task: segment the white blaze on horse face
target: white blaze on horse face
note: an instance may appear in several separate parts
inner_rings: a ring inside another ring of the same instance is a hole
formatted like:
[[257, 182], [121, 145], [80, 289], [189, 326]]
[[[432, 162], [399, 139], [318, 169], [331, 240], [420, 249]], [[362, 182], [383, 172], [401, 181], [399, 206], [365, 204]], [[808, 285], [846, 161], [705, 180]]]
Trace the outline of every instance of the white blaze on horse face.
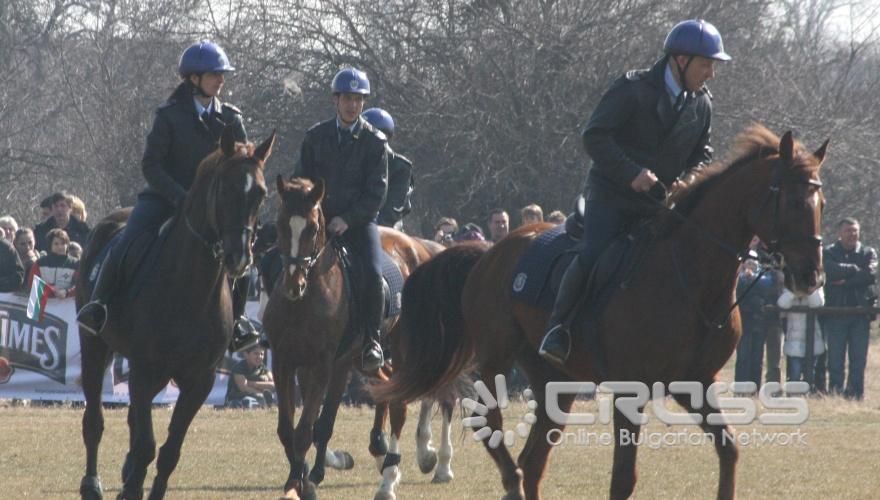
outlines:
[[[299, 256], [299, 241], [302, 233], [306, 226], [306, 220], [304, 217], [294, 215], [289, 220], [289, 224], [291, 231], [291, 245], [290, 256], [295, 259]], [[295, 270], [295, 265], [291, 265], [289, 271], [292, 276]]]

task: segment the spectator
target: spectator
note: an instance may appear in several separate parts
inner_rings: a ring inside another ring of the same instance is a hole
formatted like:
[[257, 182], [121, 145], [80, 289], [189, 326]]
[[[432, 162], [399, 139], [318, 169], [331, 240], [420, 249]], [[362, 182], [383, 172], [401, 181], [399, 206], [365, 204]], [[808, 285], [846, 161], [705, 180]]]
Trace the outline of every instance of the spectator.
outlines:
[[12, 244], [4, 238], [0, 238], [0, 292], [14, 292], [20, 290], [25, 276], [25, 271], [18, 254]]
[[71, 207], [72, 201], [69, 194], [62, 192], [57, 192], [51, 196], [52, 204], [52, 215], [43, 222], [37, 225], [34, 231], [37, 250], [50, 252], [49, 243], [47, 236], [50, 230], [57, 228], [63, 229], [68, 235], [71, 241], [75, 241], [82, 246], [86, 245], [90, 230], [89, 226], [84, 222], [74, 217], [71, 217]]
[[566, 218], [565, 214], [559, 210], [555, 210], [549, 214], [546, 219], [547, 222], [552, 223], [558, 225], [564, 223]]
[[477, 224], [471, 223], [467, 223], [455, 234], [454, 239], [455, 243], [459, 243], [469, 241], [487, 241], [482, 230]]
[[536, 204], [531, 204], [526, 206], [521, 209], [521, 216], [522, 226], [526, 225], [539, 223], [544, 221], [543, 212], [542, 208]]
[[54, 195], [50, 195], [42, 200], [40, 204], [41, 216], [41, 220], [45, 220], [52, 215], [52, 210], [53, 200]]
[[[786, 380], [790, 382], [804, 380], [803, 375], [809, 370], [814, 370], [814, 366], [805, 366], [807, 331], [807, 315], [803, 313], [794, 313], [789, 312], [783, 313], [786, 320], [784, 351], [786, 358]], [[824, 294], [821, 288], [806, 297], [800, 298], [786, 288], [776, 303], [781, 308], [786, 309], [797, 306], [807, 306], [814, 308], [824, 306]], [[825, 347], [818, 321], [816, 318], [813, 354], [813, 362], [815, 366], [816, 356], [821, 354], [825, 351]]]
[[13, 242], [15, 235], [18, 230], [18, 225], [13, 217], [9, 216], [0, 217], [0, 237], [1, 237], [11, 243]]
[[33, 265], [42, 256], [35, 249], [35, 241], [33, 231], [29, 228], [20, 228], [16, 233], [13, 244], [18, 254], [24, 269], [29, 271]]
[[492, 243], [496, 243], [499, 241], [509, 233], [509, 215], [505, 210], [498, 208], [491, 211], [489, 215], [489, 230]]
[[764, 273], [756, 283], [752, 284], [759, 274], [759, 263], [751, 258], [743, 263], [736, 289], [742, 326], [742, 335], [737, 346], [737, 353], [734, 379], [738, 382], [754, 382], [760, 389], [767, 328], [767, 315], [764, 310], [764, 305], [776, 303], [775, 286], [772, 274]]
[[459, 227], [457, 222], [454, 218], [448, 217], [441, 217], [434, 227], [434, 241], [442, 244], [447, 247], [452, 245], [454, 241], [454, 236], [458, 231]]
[[85, 223], [87, 219], [87, 213], [85, 205], [82, 199], [74, 195], [70, 195], [71, 205], [71, 215], [76, 218]]
[[[876, 249], [860, 244], [860, 224], [855, 218], [845, 218], [838, 223], [838, 240], [824, 249], [823, 256], [826, 275], [825, 295], [827, 305], [833, 307], [873, 307], [877, 297], [872, 289], [876, 279], [877, 259]], [[824, 330], [827, 342], [827, 357], [830, 389], [832, 393], [842, 393], [846, 398], [862, 400], [864, 392], [864, 374], [867, 357], [871, 314], [828, 316], [824, 322]], [[849, 356], [849, 369], [844, 390], [845, 363]]]
[[78, 265], [78, 261], [68, 256], [68, 249], [70, 242], [70, 238], [64, 230], [56, 228], [49, 231], [47, 238], [50, 249], [49, 253], [37, 260], [29, 273], [27, 283], [30, 288], [34, 276], [38, 276], [51, 287], [52, 297], [63, 299], [74, 295]]
[[231, 371], [228, 383], [225, 406], [229, 408], [240, 408], [244, 409], [259, 408], [264, 408], [273, 403], [275, 387], [272, 375], [264, 364], [265, 352], [263, 345], [258, 344], [246, 349], [243, 353], [244, 359], [235, 364]]
[[83, 250], [80, 244], [76, 242], [71, 242], [68, 249], [68, 255], [78, 261], [81, 259]]

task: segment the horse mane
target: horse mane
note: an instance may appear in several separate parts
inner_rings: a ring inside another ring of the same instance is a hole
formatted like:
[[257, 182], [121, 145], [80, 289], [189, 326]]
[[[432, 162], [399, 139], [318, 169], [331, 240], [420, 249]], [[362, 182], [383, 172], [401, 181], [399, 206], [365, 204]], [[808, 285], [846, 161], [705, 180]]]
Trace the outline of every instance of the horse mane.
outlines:
[[[736, 136], [725, 160], [710, 164], [697, 173], [695, 179], [687, 187], [675, 194], [676, 209], [686, 215], [690, 214], [699, 203], [711, 187], [748, 165], [752, 165], [757, 160], [765, 159], [779, 154], [780, 138], [774, 133], [760, 123], [752, 123]], [[819, 163], [804, 147], [799, 141], [794, 141], [794, 161], [796, 170], [811, 172], [819, 167]]]

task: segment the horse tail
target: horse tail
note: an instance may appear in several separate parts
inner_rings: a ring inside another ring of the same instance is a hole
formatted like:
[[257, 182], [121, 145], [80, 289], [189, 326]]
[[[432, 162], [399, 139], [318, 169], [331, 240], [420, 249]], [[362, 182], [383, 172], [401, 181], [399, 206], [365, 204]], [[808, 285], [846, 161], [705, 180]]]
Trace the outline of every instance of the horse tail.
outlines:
[[487, 246], [469, 244], [449, 248], [417, 268], [407, 279], [403, 289], [402, 301], [401, 328], [396, 329], [397, 338], [393, 350], [393, 373], [390, 381], [377, 384], [370, 389], [376, 401], [400, 400], [408, 402], [425, 396], [431, 396], [447, 399], [445, 393], [463, 370], [470, 364], [474, 349], [473, 341], [466, 333], [461, 303], [463, 290], [470, 271], [487, 250]]

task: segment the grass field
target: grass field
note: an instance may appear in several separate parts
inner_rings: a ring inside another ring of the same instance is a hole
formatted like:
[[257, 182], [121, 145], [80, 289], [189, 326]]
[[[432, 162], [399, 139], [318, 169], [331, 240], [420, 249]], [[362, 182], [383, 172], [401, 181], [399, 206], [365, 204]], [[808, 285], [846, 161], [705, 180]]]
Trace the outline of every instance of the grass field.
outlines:
[[[741, 445], [738, 472], [738, 494], [740, 498], [876, 498], [880, 463], [880, 348], [875, 337], [869, 356], [866, 400], [858, 404], [837, 398], [809, 399], [810, 419], [798, 427], [739, 426], [736, 432], [792, 432], [799, 428], [805, 436], [806, 445]], [[197, 415], [184, 446], [180, 465], [171, 478], [167, 498], [232, 499], [278, 498], [289, 468], [275, 434], [276, 416], [274, 410], [247, 412], [205, 408]], [[80, 435], [81, 410], [71, 408], [19, 407], [0, 405], [0, 499], [34, 498], [61, 499], [77, 498], [79, 482], [84, 468], [84, 451]], [[412, 406], [402, 445], [402, 482], [396, 490], [400, 499], [494, 499], [502, 495], [498, 473], [481, 445], [468, 436], [456, 430], [453, 483], [442, 485], [430, 484], [431, 476], [422, 475], [414, 462], [414, 427], [418, 406]], [[713, 445], [642, 447], [639, 453], [639, 480], [634, 498], [711, 498], [716, 494], [717, 461]], [[372, 499], [380, 478], [366, 448], [372, 416], [370, 409], [342, 408], [331, 447], [349, 450], [357, 460], [353, 471], [329, 471], [317, 494], [323, 499]], [[612, 455], [611, 446], [569, 446], [556, 448], [542, 489], [545, 499], [607, 498]], [[119, 471], [128, 444], [124, 410], [108, 410], [99, 468], [107, 497], [113, 498], [120, 489]], [[162, 408], [153, 411], [157, 440], [162, 443], [171, 410]], [[681, 430], [697, 433], [697, 427], [667, 427], [652, 419], [646, 431], [657, 433]], [[506, 428], [513, 427], [525, 407], [521, 404], [505, 412]], [[611, 431], [610, 426], [590, 426], [590, 432]], [[722, 380], [731, 380], [731, 363], [722, 374]], [[439, 435], [439, 416], [435, 418], [435, 437]], [[147, 486], [156, 470], [151, 466]], [[594, 410], [595, 403], [580, 409]], [[514, 446], [515, 455], [522, 445]]]

